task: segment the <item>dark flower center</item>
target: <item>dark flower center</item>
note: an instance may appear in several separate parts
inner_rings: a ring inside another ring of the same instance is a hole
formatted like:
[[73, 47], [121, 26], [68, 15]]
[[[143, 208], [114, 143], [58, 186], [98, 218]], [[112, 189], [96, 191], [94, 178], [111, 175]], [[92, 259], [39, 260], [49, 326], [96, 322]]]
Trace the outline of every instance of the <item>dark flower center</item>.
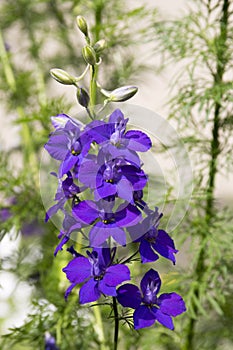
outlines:
[[96, 276], [94, 276], [94, 280], [97, 281], [99, 281], [103, 279], [105, 273], [103, 271], [100, 275]]
[[72, 155], [77, 156], [82, 152], [79, 151], [75, 151], [73, 148], [71, 151]]
[[156, 240], [158, 233], [157, 229], [154, 227], [153, 227], [146, 233], [145, 238], [149, 243], [155, 243], [156, 241]]
[[79, 141], [75, 141], [72, 146], [71, 151], [72, 155], [76, 156], [80, 154], [81, 153], [81, 149], [82, 149], [81, 145]]
[[109, 224], [115, 222], [115, 218], [110, 218], [108, 219], [104, 219], [101, 221], [105, 224]]
[[76, 195], [69, 197], [72, 198], [73, 196], [72, 206], [73, 206], [79, 203], [80, 201], [79, 197]]

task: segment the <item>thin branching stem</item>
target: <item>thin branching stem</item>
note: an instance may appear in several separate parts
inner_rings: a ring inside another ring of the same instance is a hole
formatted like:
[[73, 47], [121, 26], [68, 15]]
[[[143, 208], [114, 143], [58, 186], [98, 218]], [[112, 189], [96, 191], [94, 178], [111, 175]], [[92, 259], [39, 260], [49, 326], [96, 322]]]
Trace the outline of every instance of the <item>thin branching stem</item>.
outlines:
[[116, 297], [113, 297], [113, 303], [114, 319], [115, 323], [114, 334], [114, 343], [113, 350], [117, 350], [118, 344], [119, 327], [119, 320], [118, 313], [117, 302]]
[[[206, 203], [206, 207], [205, 210], [207, 227], [210, 223], [214, 215], [214, 196], [216, 176], [218, 171], [217, 164], [218, 157], [220, 153], [220, 145], [219, 136], [221, 124], [220, 121], [221, 103], [216, 100], [214, 108], [214, 116], [212, 130], [212, 135], [210, 149], [210, 157], [209, 168], [208, 183]], [[219, 46], [216, 55], [216, 71], [214, 78], [213, 86], [220, 85], [223, 81], [223, 76], [227, 62], [226, 57], [226, 50], [227, 32], [229, 13], [228, 14], [229, 4], [229, 0], [224, 0], [222, 8], [222, 15], [220, 25]], [[195, 271], [196, 279], [200, 284], [202, 280], [205, 272], [206, 247], [208, 242], [206, 234], [203, 238], [204, 242], [200, 251]], [[192, 350], [194, 347], [194, 337], [197, 318], [190, 318], [187, 331], [187, 338], [183, 350]], [[200, 291], [197, 283], [197, 288], [193, 291], [197, 299], [200, 299]], [[194, 312], [198, 316], [198, 310], [197, 305], [193, 305]]]

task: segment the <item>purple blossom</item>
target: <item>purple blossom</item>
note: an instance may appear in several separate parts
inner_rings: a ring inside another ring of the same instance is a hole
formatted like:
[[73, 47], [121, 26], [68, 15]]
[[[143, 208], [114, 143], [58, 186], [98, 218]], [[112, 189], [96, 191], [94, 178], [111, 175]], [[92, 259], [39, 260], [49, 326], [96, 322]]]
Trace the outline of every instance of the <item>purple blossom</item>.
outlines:
[[[73, 203], [74, 203], [79, 200], [78, 197], [79, 194], [87, 188], [83, 187], [80, 187], [75, 184], [73, 180], [73, 177], [70, 171], [67, 172], [67, 177], [63, 180], [62, 180], [58, 178], [58, 187], [57, 192], [54, 200], [58, 202], [47, 210], [45, 219], [46, 223], [52, 216], [56, 214], [58, 210], [63, 210], [64, 206], [69, 199], [72, 199]], [[58, 176], [54, 173], [51, 174], [57, 177]]]
[[21, 230], [20, 230], [22, 235], [25, 236], [31, 236], [35, 235], [42, 236], [45, 232], [45, 226], [44, 222], [41, 222], [37, 219], [33, 219], [32, 221], [26, 222], [22, 225]]
[[143, 277], [140, 284], [141, 292], [137, 286], [130, 284], [126, 284], [118, 288], [117, 295], [118, 302], [123, 306], [135, 309], [133, 316], [134, 324], [134, 328], [137, 329], [153, 326], [152, 325], [157, 321], [169, 329], [173, 330], [174, 328], [172, 317], [175, 317], [186, 311], [185, 304], [181, 296], [175, 293], [166, 293], [162, 294], [158, 297], [157, 295], [159, 292], [161, 285], [161, 281], [158, 272], [152, 269], [150, 269]]
[[128, 162], [137, 166], [140, 167], [141, 163], [139, 158], [136, 152], [145, 152], [151, 148], [151, 141], [149, 137], [144, 133], [140, 131], [136, 130], [130, 130], [126, 132], [126, 126], [129, 119], [125, 119], [123, 114], [118, 108], [109, 116], [109, 122], [107, 123], [103, 121], [94, 121], [86, 127], [87, 134], [91, 135], [91, 136], [96, 143], [101, 145], [100, 153], [101, 151], [105, 154], [110, 154], [112, 158], [122, 157]]
[[142, 263], [152, 262], [157, 260], [159, 257], [157, 253], [166, 258], [170, 260], [175, 264], [176, 260], [174, 255], [179, 251], [175, 249], [174, 242], [168, 234], [163, 230], [159, 230], [158, 228], [162, 214], [158, 214], [158, 210], [156, 207], [155, 211], [150, 211], [145, 219], [140, 223], [132, 227], [127, 228], [131, 237], [134, 242], [140, 242], [139, 250], [141, 258]]
[[55, 131], [50, 134], [49, 140], [44, 147], [53, 158], [61, 161], [59, 172], [59, 177], [61, 177], [74, 167], [78, 165], [87, 154], [89, 150], [92, 140], [90, 136], [86, 133], [81, 131], [79, 124], [68, 116], [64, 115], [59, 115], [60, 120], [53, 119], [53, 124], [55, 127]]
[[79, 296], [79, 300], [80, 304], [83, 304], [96, 301], [100, 298], [101, 294], [111, 296], [117, 296], [116, 287], [123, 282], [130, 279], [130, 272], [127, 266], [121, 264], [113, 265], [111, 258], [111, 250], [108, 248], [97, 248], [91, 252], [87, 251], [88, 258], [83, 256], [78, 256], [71, 260], [63, 270], [71, 283], [70, 287], [66, 290], [65, 297], [66, 299], [76, 284], [84, 283], [80, 289]]
[[134, 225], [141, 220], [141, 213], [134, 205], [122, 203], [114, 213], [112, 210], [114, 205], [114, 201], [110, 202], [103, 200], [96, 204], [96, 203], [90, 200], [86, 200], [79, 203], [73, 207], [73, 213], [74, 217], [80, 221], [85, 224], [93, 224], [89, 234], [90, 244], [91, 247], [101, 246], [109, 237], [113, 237], [115, 241], [122, 245], [126, 245], [126, 236], [125, 232], [123, 228]]
[[142, 199], [143, 197], [143, 191], [141, 190], [136, 190], [135, 192], [134, 190], [133, 196], [134, 204], [137, 206], [147, 214], [152, 212], [151, 211], [148, 206], [146, 202]]
[[55, 338], [48, 332], [46, 332], [45, 335], [45, 350], [59, 350], [59, 348], [57, 347]]
[[[20, 231], [23, 236], [31, 236], [36, 235], [40, 236], [44, 234], [45, 232], [45, 227], [42, 222], [40, 222], [37, 218], [35, 219], [30, 220], [30, 218], [29, 217], [28, 221], [24, 221], [21, 226]], [[6, 200], [7, 207], [4, 207], [0, 208], [0, 222], [5, 222], [14, 217], [14, 209], [13, 207], [17, 205], [18, 200], [16, 196], [12, 197], [11, 197]]]
[[51, 119], [52, 125], [53, 125], [55, 129], [60, 129], [65, 128], [67, 123], [69, 122], [75, 127], [80, 128], [84, 125], [81, 122], [73, 119], [67, 115], [62, 113], [55, 116], [52, 116]]
[[4, 222], [8, 220], [13, 217], [12, 207], [17, 204], [17, 197], [13, 196], [8, 198], [7, 198], [5, 202], [3, 207], [0, 208], [0, 222]]
[[4, 222], [11, 218], [13, 214], [12, 213], [9, 207], [4, 207], [0, 209], [0, 222]]
[[69, 241], [71, 233], [75, 231], [80, 231], [80, 230], [84, 225], [78, 221], [72, 216], [65, 211], [64, 212], [64, 218], [62, 226], [64, 226], [63, 227], [58, 236], [58, 238], [61, 240], [55, 249], [54, 254], [55, 257], [57, 255], [58, 251], [59, 251], [63, 250], [63, 246]]
[[96, 201], [109, 196], [117, 196], [129, 202], [133, 202], [133, 191], [140, 190], [144, 188], [147, 182], [147, 177], [143, 171], [139, 168], [130, 164], [127, 164], [124, 160], [120, 158], [116, 158], [99, 164], [97, 159], [95, 160], [86, 160], [82, 163], [80, 167], [78, 176], [80, 181], [94, 190], [94, 196]]

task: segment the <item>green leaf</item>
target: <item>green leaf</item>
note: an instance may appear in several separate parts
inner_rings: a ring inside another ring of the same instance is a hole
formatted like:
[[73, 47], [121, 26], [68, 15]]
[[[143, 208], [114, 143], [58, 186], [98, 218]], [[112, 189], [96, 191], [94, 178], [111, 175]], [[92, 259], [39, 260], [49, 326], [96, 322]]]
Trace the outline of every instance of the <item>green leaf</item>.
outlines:
[[206, 297], [209, 302], [213, 308], [217, 313], [217, 314], [222, 315], [223, 315], [223, 311], [217, 301], [209, 294], [207, 294]]

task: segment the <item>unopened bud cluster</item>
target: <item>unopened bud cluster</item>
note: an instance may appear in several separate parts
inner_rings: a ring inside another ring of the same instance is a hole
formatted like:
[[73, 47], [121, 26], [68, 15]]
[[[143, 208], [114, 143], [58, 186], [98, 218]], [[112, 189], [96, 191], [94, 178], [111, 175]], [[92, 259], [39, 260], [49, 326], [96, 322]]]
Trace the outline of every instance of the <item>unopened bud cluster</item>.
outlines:
[[[90, 66], [92, 75], [95, 70], [95, 66], [100, 64], [102, 61], [100, 56], [106, 47], [106, 41], [103, 39], [98, 40], [96, 43], [92, 43], [89, 33], [88, 26], [86, 19], [82, 16], [77, 16], [76, 21], [77, 26], [80, 31], [84, 34], [86, 41], [86, 45], [82, 49], [82, 55], [87, 65], [83, 73], [79, 77], [74, 76], [66, 71], [62, 69], [56, 68], [51, 69], [50, 72], [51, 76], [58, 82], [65, 85], [71, 85], [76, 86], [77, 90], [76, 94], [78, 103], [89, 111], [89, 107], [90, 99], [88, 92], [83, 87], [79, 86], [79, 82], [83, 79], [88, 70]], [[110, 102], [121, 102], [125, 101], [129, 99], [135, 95], [138, 89], [134, 86], [126, 86], [115, 89], [112, 91], [108, 91], [102, 88], [100, 84], [95, 81], [96, 87], [105, 98], [104, 105]]]

